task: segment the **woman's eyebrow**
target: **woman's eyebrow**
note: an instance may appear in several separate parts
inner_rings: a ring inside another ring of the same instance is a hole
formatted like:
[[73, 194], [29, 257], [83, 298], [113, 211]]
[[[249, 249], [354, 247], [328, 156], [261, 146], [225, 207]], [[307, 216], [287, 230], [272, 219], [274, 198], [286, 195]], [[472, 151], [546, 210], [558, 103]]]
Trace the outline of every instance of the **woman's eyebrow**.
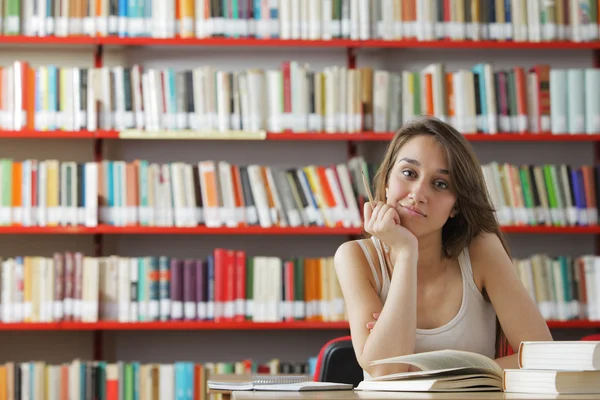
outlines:
[[[398, 163], [404, 161], [408, 163], [412, 164], [416, 166], [420, 166], [421, 165], [419, 161], [417, 160], [406, 157], [402, 157], [404, 158], [399, 159]], [[449, 171], [445, 169], [439, 169], [436, 171], [442, 174], [449, 175]]]

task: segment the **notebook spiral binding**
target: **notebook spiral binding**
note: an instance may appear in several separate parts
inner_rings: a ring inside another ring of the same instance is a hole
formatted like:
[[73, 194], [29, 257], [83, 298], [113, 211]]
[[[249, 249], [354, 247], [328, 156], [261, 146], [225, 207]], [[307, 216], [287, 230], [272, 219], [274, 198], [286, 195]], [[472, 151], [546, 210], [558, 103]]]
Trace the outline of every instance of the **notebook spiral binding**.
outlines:
[[261, 385], [276, 384], [289, 384], [300, 383], [305, 382], [310, 380], [309, 376], [305, 375], [272, 375], [260, 374], [258, 375], [253, 375], [252, 380], [253, 384]]

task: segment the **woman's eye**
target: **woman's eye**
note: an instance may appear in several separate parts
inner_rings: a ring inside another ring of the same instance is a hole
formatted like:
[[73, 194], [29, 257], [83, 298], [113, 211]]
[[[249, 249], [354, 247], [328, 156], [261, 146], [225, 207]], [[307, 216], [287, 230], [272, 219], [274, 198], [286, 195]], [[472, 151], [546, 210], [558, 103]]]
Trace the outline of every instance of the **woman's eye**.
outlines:
[[444, 189], [448, 188], [448, 184], [446, 182], [440, 181], [438, 181], [434, 184], [440, 189]]
[[403, 175], [410, 177], [414, 177], [415, 175], [413, 171], [409, 170], [406, 170], [402, 171]]

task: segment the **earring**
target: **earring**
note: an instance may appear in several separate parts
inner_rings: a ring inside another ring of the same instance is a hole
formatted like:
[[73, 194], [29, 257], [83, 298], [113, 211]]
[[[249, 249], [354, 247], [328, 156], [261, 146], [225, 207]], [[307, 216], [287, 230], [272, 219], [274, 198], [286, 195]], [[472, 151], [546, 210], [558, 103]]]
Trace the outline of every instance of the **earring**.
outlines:
[[386, 199], [388, 196], [388, 188], [386, 188], [385, 193]]

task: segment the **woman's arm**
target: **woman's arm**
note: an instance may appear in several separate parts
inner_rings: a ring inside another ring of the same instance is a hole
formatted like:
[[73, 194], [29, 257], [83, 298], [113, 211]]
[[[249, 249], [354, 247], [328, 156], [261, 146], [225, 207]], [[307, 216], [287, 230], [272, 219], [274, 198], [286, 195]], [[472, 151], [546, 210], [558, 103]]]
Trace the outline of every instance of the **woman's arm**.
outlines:
[[512, 354], [512, 355], [499, 358], [495, 359], [495, 362], [503, 369], [519, 369], [518, 362], [518, 354]]
[[[348, 242], [341, 245], [335, 254], [334, 263], [347, 308], [353, 345], [359, 364], [372, 376], [379, 376], [409, 370], [407, 365], [392, 365], [370, 366], [370, 362], [379, 359], [414, 353], [416, 330], [416, 289], [417, 263], [416, 254], [410, 253], [396, 257], [392, 278], [385, 305], [381, 303], [371, 278], [372, 274], [362, 251], [355, 242]], [[380, 312], [377, 323], [370, 334], [366, 324], [372, 320], [374, 312]]]
[[[473, 264], [477, 266], [483, 281], [483, 287], [487, 293], [498, 317], [501, 326], [512, 348], [517, 350], [521, 341], [549, 341], [553, 340], [547, 325], [537, 306], [520, 279], [512, 261], [505, 251], [499, 238], [494, 234], [483, 234], [474, 239], [470, 247], [470, 253]], [[518, 368], [516, 355], [496, 359], [498, 363], [502, 368]]]

